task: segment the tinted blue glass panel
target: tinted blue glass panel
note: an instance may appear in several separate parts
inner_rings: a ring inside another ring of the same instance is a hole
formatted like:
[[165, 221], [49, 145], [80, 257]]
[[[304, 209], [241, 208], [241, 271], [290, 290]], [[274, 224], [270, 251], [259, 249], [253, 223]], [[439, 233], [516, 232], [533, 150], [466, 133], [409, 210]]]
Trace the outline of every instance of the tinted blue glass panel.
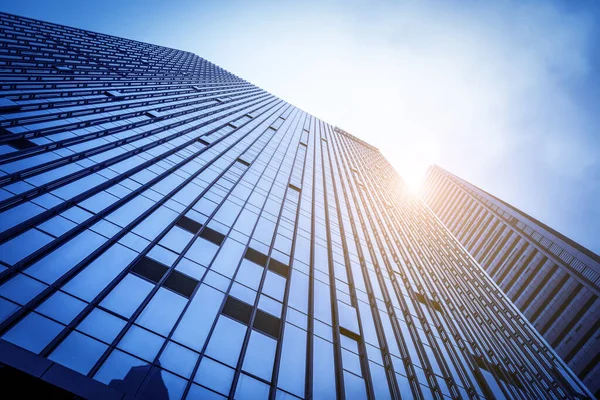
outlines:
[[188, 349], [173, 342], [169, 342], [160, 357], [160, 361], [163, 368], [170, 370], [185, 377], [189, 377], [191, 374], [197, 360], [198, 354]]
[[163, 238], [160, 242], [160, 244], [173, 251], [179, 254], [189, 242], [193, 236], [191, 233], [175, 225]]
[[400, 390], [400, 392], [402, 399], [409, 399], [413, 397], [412, 391], [410, 387], [410, 384], [408, 378], [404, 376], [399, 374], [395, 374], [397, 383]]
[[63, 329], [63, 325], [55, 322], [47, 318], [32, 312], [6, 333], [1, 338], [33, 352], [37, 354]]
[[50, 284], [60, 277], [105, 242], [106, 238], [91, 231], [86, 230], [73, 239], [51, 253], [27, 269], [28, 274]]
[[248, 260], [244, 259], [241, 263], [237, 273], [234, 280], [255, 290], [258, 289], [264, 268]]
[[181, 272], [194, 278], [198, 280], [201, 280], [206, 270], [206, 268], [199, 265], [199, 264], [195, 263], [188, 259], [182, 258], [178, 264], [176, 265], [176, 269]]
[[18, 305], [0, 297], [0, 322], [4, 321], [7, 318], [15, 312], [20, 308]]
[[256, 297], [257, 293], [253, 290], [242, 285], [234, 282], [230, 290], [229, 294], [234, 297], [243, 301], [249, 304], [254, 304]]
[[56, 237], [60, 236], [76, 226], [76, 224], [69, 220], [61, 216], [57, 216], [40, 225], [38, 228]]
[[223, 244], [221, 250], [215, 259], [211, 269], [227, 277], [232, 278], [245, 249], [245, 246], [236, 241], [228, 238]]
[[306, 345], [307, 335], [305, 331], [290, 324], [286, 324], [283, 337], [283, 342], [278, 380], [278, 387], [299, 396], [304, 396], [305, 380], [305, 374], [299, 374], [298, 371], [304, 371], [306, 364]]
[[235, 366], [238, 360], [241, 351], [242, 343], [247, 327], [244, 325], [222, 315], [218, 320], [206, 350], [206, 354], [222, 362], [231, 366]]
[[[35, 229], [31, 229], [18, 236], [0, 245], [0, 260], [10, 265], [14, 264], [36, 251], [53, 240], [53, 237]], [[1, 220], [5, 219], [5, 213], [3, 213]]]
[[152, 289], [154, 285], [145, 280], [131, 274], [128, 274], [109, 294], [102, 302], [101, 305], [127, 318], [131, 316]]
[[343, 302], [338, 301], [338, 314], [340, 326], [345, 328], [354, 333], [360, 335], [360, 331], [358, 323], [357, 314], [355, 308]]
[[201, 361], [195, 376], [194, 381], [202, 385], [225, 395], [227, 395], [229, 392], [234, 374], [234, 370], [205, 356]]
[[43, 291], [48, 286], [23, 274], [18, 274], [10, 280], [4, 283], [0, 288], [0, 295], [22, 305], [26, 304], [28, 302]]
[[207, 336], [218, 312], [224, 297], [223, 293], [204, 284], [200, 286], [177, 327], [173, 335], [173, 339], [193, 349], [200, 351], [204, 345]]
[[314, 338], [313, 363], [313, 397], [316, 399], [331, 399], [336, 397], [335, 372], [334, 368], [333, 347], [331, 343], [315, 336]]
[[480, 370], [486, 381], [490, 389], [493, 394], [498, 400], [502, 400], [506, 399], [506, 397], [503, 392], [496, 379], [492, 374], [484, 369], [480, 369]]
[[192, 384], [188, 393], [186, 400], [221, 400], [225, 399], [225, 397], [198, 385]]
[[358, 355], [345, 349], [342, 349], [342, 362], [343, 368], [355, 374], [360, 376], [362, 375], [360, 363], [360, 359]]
[[275, 340], [263, 334], [253, 330], [250, 335], [242, 367], [243, 370], [268, 381], [271, 381], [272, 374], [277, 343]]
[[344, 380], [344, 386], [346, 398], [348, 400], [361, 400], [367, 398], [365, 384], [364, 379], [349, 372], [345, 371], [343, 372]]
[[146, 362], [123, 352], [118, 350], [113, 350], [110, 355], [95, 375], [94, 379], [122, 390], [127, 390], [134, 393], [141, 383], [149, 369]]
[[125, 326], [126, 321], [97, 308], [90, 312], [90, 313], [79, 325], [77, 329], [107, 343], [111, 343]]
[[151, 332], [139, 327], [133, 325], [123, 337], [118, 345], [119, 348], [150, 362], [153, 361], [164, 341], [163, 338]]
[[266, 275], [265, 280], [263, 287], [262, 292], [278, 300], [282, 301], [283, 299], [285, 288], [286, 283], [286, 279], [281, 276], [270, 271], [268, 271]]
[[169, 333], [187, 302], [187, 299], [164, 288], [160, 288], [139, 316], [137, 320], [138, 324], [165, 336]]
[[268, 385], [253, 378], [245, 374], [241, 374], [235, 391], [235, 399], [244, 400], [264, 400], [268, 399], [269, 391], [269, 387]]
[[64, 286], [63, 290], [85, 300], [90, 301], [116, 277], [137, 255], [137, 253], [119, 244], [114, 244], [95, 260], [86, 267], [83, 270]]
[[84, 308], [88, 304], [77, 299], [62, 292], [56, 292], [37, 308], [37, 311], [42, 314], [57, 320], [64, 324], [69, 324]]
[[61, 364], [67, 367], [83, 374], [87, 374], [100, 357], [108, 347], [108, 346], [100, 342], [78, 332], [72, 332], [50, 355], [48, 358]]
[[163, 370], [160, 373], [160, 374], [168, 393], [168, 400], [180, 400], [183, 394], [187, 381], [173, 374]]
[[370, 362], [369, 367], [374, 388], [375, 397], [377, 400], [382, 399], [391, 399], [391, 395], [389, 389], [386, 376], [385, 369], [380, 365]]
[[212, 260], [218, 249], [218, 246], [202, 238], [197, 238], [184, 256], [202, 265], [207, 266]]

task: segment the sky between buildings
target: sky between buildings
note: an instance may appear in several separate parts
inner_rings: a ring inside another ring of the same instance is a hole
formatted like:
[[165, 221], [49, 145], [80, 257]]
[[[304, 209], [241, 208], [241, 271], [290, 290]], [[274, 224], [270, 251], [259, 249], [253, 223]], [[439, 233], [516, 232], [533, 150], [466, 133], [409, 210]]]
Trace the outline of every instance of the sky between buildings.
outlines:
[[0, 10], [21, 15], [194, 52], [324, 120], [342, 128], [378, 147], [408, 182], [416, 187], [429, 164], [435, 163], [504, 200], [600, 254], [600, 2], [588, 1], [389, 1], [251, 1], [133, 0], [74, 1], [21, 0], [3, 3]]

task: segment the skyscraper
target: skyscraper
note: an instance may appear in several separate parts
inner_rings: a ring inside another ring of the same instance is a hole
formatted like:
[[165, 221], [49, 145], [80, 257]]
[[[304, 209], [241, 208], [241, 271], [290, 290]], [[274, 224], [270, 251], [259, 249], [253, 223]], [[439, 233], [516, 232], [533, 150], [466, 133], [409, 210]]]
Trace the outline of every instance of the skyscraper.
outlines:
[[547, 341], [591, 390], [596, 396], [600, 396], [600, 303], [600, 257], [535, 219], [473, 185], [435, 165], [429, 169], [423, 188], [423, 199], [452, 233], [490, 275]]
[[233, 397], [237, 399], [304, 399], [585, 398], [592, 396], [485, 273], [419, 199], [409, 194], [395, 171], [376, 148], [316, 118], [191, 53], [1, 13], [2, 84], [0, 154], [0, 364], [5, 388], [15, 385], [22, 393], [35, 386], [58, 395], [105, 399], [135, 398], [194, 399]]

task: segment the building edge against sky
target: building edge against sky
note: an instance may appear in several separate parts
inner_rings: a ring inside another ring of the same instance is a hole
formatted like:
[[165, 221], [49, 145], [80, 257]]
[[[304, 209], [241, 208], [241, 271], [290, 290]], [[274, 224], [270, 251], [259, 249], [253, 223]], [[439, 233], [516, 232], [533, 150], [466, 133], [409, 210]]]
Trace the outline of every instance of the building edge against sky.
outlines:
[[21, 392], [46, 383], [86, 398], [154, 397], [163, 399], [232, 398], [272, 399], [318, 398], [473, 398], [588, 398], [589, 392], [421, 200], [407, 192], [400, 177], [375, 147], [306, 113], [197, 56], [187, 52], [0, 13], [1, 94], [0, 111], [0, 361], [6, 384], [22, 383]]
[[596, 396], [600, 396], [600, 300], [600, 257], [544, 224], [508, 204], [438, 166], [433, 166], [428, 170], [422, 189], [421, 196], [431, 209], [490, 275], [559, 354], [588, 386]]

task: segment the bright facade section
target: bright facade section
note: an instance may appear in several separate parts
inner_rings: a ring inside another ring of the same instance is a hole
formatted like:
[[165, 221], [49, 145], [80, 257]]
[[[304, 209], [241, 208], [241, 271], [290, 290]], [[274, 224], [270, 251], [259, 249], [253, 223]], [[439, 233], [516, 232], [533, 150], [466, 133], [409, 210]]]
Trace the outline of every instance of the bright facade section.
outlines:
[[422, 198], [452, 233], [490, 275], [547, 341], [578, 375], [596, 396], [600, 396], [600, 300], [600, 257], [538, 221], [471, 184], [435, 165], [429, 169], [423, 189]]
[[21, 392], [37, 386], [64, 396], [74, 393], [85, 398], [222, 399], [421, 399], [586, 398], [590, 394], [485, 273], [420, 200], [407, 193], [400, 177], [375, 148], [281, 100], [191, 53], [3, 14], [0, 38], [2, 100], [0, 113], [0, 362], [4, 385], [20, 383]]

